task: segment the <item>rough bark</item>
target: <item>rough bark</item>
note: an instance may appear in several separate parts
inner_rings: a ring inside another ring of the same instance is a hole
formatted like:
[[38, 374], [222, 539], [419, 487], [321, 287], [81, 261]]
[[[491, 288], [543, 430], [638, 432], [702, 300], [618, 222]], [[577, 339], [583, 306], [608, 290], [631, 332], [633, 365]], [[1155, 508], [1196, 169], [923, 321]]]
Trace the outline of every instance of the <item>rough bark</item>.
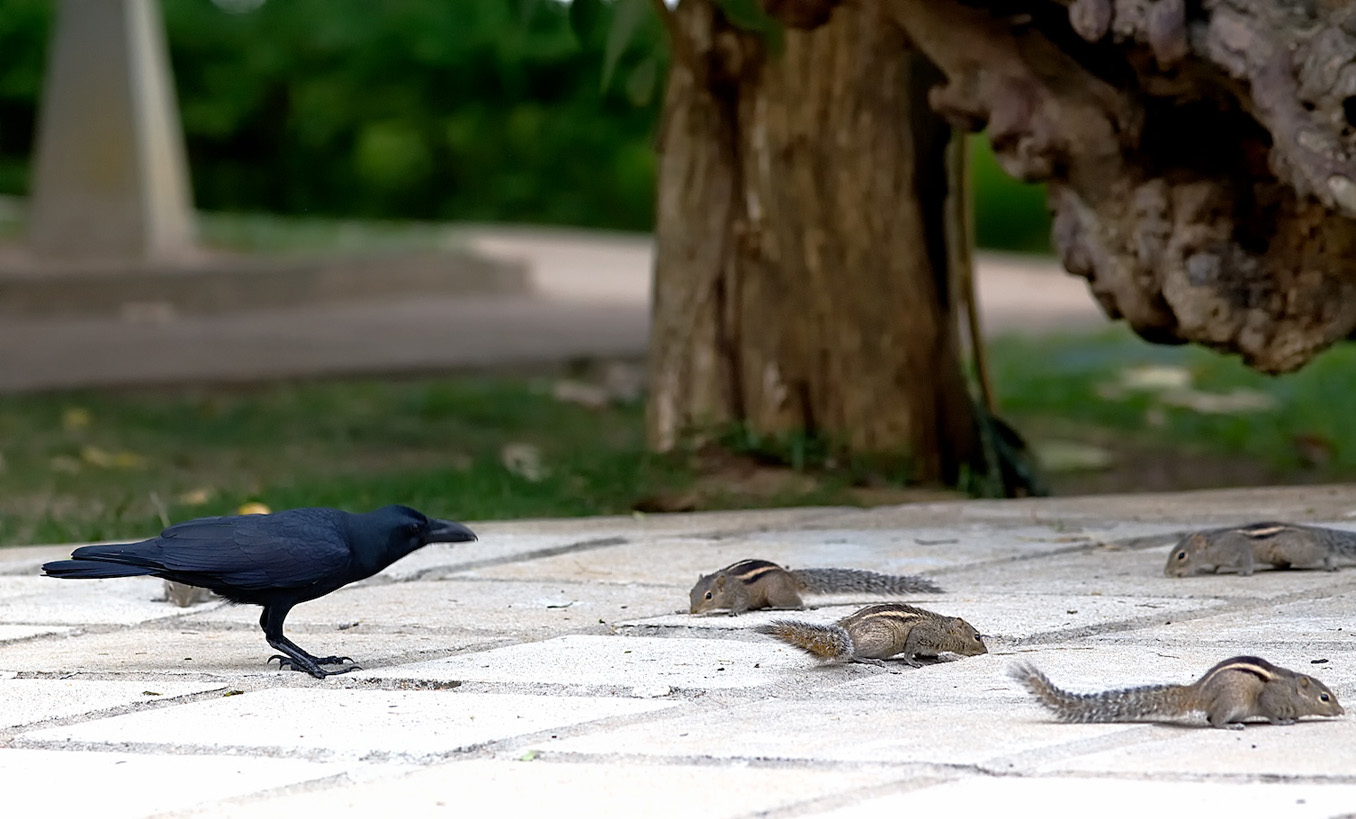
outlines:
[[1002, 164], [1014, 177], [1048, 182], [1056, 249], [1068, 271], [1085, 277], [1108, 316], [1127, 320], [1145, 338], [1163, 343], [1196, 342], [1242, 355], [1247, 364], [1266, 373], [1295, 370], [1356, 326], [1356, 179], [1356, 3], [1268, 0], [1099, 0], [962, 2], [958, 0], [879, 0], [948, 79], [932, 95], [933, 105], [953, 122], [975, 131], [985, 127]]
[[671, 18], [671, 36], [681, 41], [667, 87], [660, 149], [657, 252], [649, 411], [650, 443], [661, 451], [674, 448], [688, 436], [739, 423], [761, 434], [803, 431], [838, 444], [853, 455], [906, 457], [916, 479], [955, 482], [963, 466], [982, 463], [973, 406], [961, 370], [956, 297], [950, 282], [942, 205], [947, 194], [944, 154], [950, 131], [926, 106], [926, 89], [941, 79], [873, 5], [770, 3], [768, 8], [815, 29], [787, 30], [781, 55], [769, 55], [760, 39], [730, 27], [707, 0], [682, 0]]

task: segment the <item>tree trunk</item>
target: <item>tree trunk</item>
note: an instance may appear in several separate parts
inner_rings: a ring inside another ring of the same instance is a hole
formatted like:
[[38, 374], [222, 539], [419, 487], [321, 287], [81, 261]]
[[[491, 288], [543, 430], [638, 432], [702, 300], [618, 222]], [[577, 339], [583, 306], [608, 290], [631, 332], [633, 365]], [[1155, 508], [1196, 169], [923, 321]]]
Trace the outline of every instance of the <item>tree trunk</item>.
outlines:
[[[666, 92], [660, 147], [657, 252], [648, 427], [651, 445], [662, 452], [739, 424], [760, 436], [804, 432], [881, 466], [905, 467], [912, 479], [956, 484], [966, 466], [979, 472], [984, 461], [974, 410], [962, 370], [955, 291], [943, 221], [949, 194], [946, 149], [951, 130], [927, 107], [926, 93], [941, 77], [874, 4], [820, 5], [821, 14], [801, 14], [813, 30], [786, 30], [783, 53], [772, 55], [757, 36], [732, 27], [709, 0], [682, 0], [669, 19], [675, 57]], [[815, 4], [793, 4], [800, 13]]]

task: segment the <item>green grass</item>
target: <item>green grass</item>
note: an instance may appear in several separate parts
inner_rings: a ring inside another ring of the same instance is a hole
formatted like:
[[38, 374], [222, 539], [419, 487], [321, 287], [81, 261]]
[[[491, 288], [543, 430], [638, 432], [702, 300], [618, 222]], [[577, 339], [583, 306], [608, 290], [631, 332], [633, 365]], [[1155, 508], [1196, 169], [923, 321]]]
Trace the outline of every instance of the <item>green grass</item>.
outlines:
[[[685, 470], [680, 461], [642, 455], [642, 409], [637, 403], [597, 411], [554, 401], [544, 382], [482, 377], [450, 380], [281, 384], [244, 391], [97, 393], [0, 397], [0, 440], [5, 441], [0, 482], [0, 543], [9, 544], [128, 537], [160, 529], [162, 509], [170, 520], [234, 512], [244, 502], [259, 501], [275, 509], [306, 505], [330, 505], [361, 510], [399, 500], [444, 516], [472, 519], [626, 513], [644, 489], [660, 490], [681, 482]], [[504, 445], [516, 443], [539, 447], [544, 474], [535, 482], [506, 469], [500, 456]]]
[[[701, 507], [851, 503], [850, 485], [862, 477], [841, 466], [836, 473], [749, 489], [729, 459], [651, 456], [643, 451], [643, 407], [637, 401], [595, 410], [555, 400], [548, 378], [469, 376], [459, 378], [282, 383], [251, 388], [102, 392], [0, 397], [0, 545], [144, 536], [160, 529], [163, 521], [234, 512], [245, 502], [261, 502], [275, 509], [314, 504], [363, 509], [400, 501], [436, 514], [468, 520], [628, 513], [645, 497], [693, 495]], [[989, 346], [1003, 414], [1034, 442], [1054, 438], [1084, 440], [1135, 451], [1220, 456], [1265, 461], [1285, 475], [1316, 468], [1306, 461], [1316, 445], [1323, 454], [1320, 478], [1356, 480], [1356, 442], [1347, 430], [1356, 404], [1356, 347], [1341, 344], [1298, 374], [1273, 379], [1250, 372], [1237, 361], [1198, 348], [1149, 346], [1119, 327], [1089, 336], [1005, 339]], [[1124, 386], [1124, 373], [1151, 364], [1190, 383], [1191, 395], [1256, 391], [1275, 403], [1260, 411], [1209, 414], [1173, 405], [1173, 392]], [[539, 450], [545, 473], [534, 481], [506, 467], [501, 453], [509, 444], [531, 445]], [[720, 479], [704, 484], [697, 472], [714, 464]]]
[[[1237, 357], [1223, 356], [1196, 346], [1150, 346], [1119, 324], [1092, 335], [1036, 338], [1011, 337], [990, 345], [994, 375], [1003, 413], [1027, 434], [1084, 437], [1101, 432], [1101, 440], [1119, 440], [1143, 446], [1258, 459], [1281, 471], [1313, 466], [1315, 448], [1323, 452], [1319, 466], [1331, 480], [1356, 478], [1356, 439], [1350, 422], [1356, 412], [1356, 346], [1344, 343], [1328, 350], [1299, 373], [1272, 377], [1248, 370]], [[1202, 412], [1175, 404], [1183, 390], [1138, 389], [1124, 384], [1125, 374], [1143, 366], [1178, 370], [1189, 382], [1190, 394], [1261, 396], [1273, 403], [1262, 409], [1218, 413]]]

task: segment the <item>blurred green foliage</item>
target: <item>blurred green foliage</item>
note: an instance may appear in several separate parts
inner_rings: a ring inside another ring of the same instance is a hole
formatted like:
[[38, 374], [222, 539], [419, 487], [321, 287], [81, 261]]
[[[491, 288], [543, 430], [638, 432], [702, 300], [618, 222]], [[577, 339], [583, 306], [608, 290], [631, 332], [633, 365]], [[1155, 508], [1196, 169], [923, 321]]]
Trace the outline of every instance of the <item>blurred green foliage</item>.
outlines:
[[[1298, 470], [1307, 459], [1320, 462], [1327, 480], [1349, 481], [1356, 472], [1356, 441], [1350, 433], [1350, 419], [1356, 411], [1356, 345], [1338, 345], [1322, 353], [1300, 372], [1275, 377], [1249, 370], [1237, 356], [1224, 356], [1196, 345], [1175, 346], [1146, 344], [1121, 323], [1091, 335], [1008, 335], [991, 344], [993, 380], [1002, 398], [1002, 411], [1024, 431], [1051, 431], [1076, 438], [1092, 429], [1107, 431], [1116, 443], [1147, 441], [1162, 447], [1250, 457], [1284, 470]], [[1158, 376], [1147, 381], [1131, 378], [1137, 371]]]
[[1023, 183], [1009, 176], [999, 165], [986, 138], [982, 134], [970, 136], [969, 144], [972, 183], [975, 188], [974, 202], [976, 239], [978, 246], [1025, 252], [1050, 253], [1050, 218], [1045, 202], [1045, 187], [1041, 185]]
[[[0, 432], [6, 468], [0, 471], [0, 545], [144, 536], [162, 528], [161, 511], [171, 520], [235, 512], [243, 502], [262, 502], [275, 509], [320, 504], [367, 510], [395, 499], [466, 520], [627, 513], [644, 491], [661, 491], [690, 479], [680, 460], [647, 454], [643, 451], [643, 404], [632, 401], [594, 410], [554, 400], [544, 380], [473, 377], [400, 381], [363, 380], [272, 384], [248, 389], [103, 391], [0, 397]], [[507, 468], [503, 451], [507, 445], [536, 448], [542, 463], [541, 475], [531, 477]]]
[[[637, 107], [620, 87], [600, 91], [604, 44], [601, 37], [580, 42], [570, 30], [564, 6], [553, 2], [521, 6], [502, 0], [463, 2], [426, 0], [269, 0], [251, 11], [228, 12], [251, 4], [187, 0], [162, 0], [197, 204], [206, 210], [262, 210], [284, 213], [552, 223], [642, 229], [651, 224], [654, 158], [651, 144], [658, 103]], [[51, 0], [4, 0], [0, 13], [0, 193], [24, 193], [43, 62], [54, 4]], [[661, 35], [656, 21], [636, 33], [639, 48], [656, 48]], [[621, 59], [621, 71], [638, 58], [635, 50]]]
[[[544, 223], [645, 230], [652, 226], [655, 160], [653, 146], [660, 104], [654, 81], [662, 76], [663, 32], [653, 14], [624, 16], [640, 4], [591, 1], [585, 5], [598, 19], [572, 30], [567, 5], [548, 0], [185, 0], [161, 0], [191, 165], [196, 204], [203, 210], [264, 211], [286, 214]], [[3, 0], [0, 17], [0, 194], [25, 194], [45, 54], [55, 0]], [[1006, 178], [993, 161], [983, 140], [975, 140], [978, 229], [981, 245], [1027, 250], [1045, 250], [1047, 229], [1041, 191]], [[609, 17], [623, 13], [624, 44], [617, 38]], [[604, 90], [604, 69], [614, 69]]]

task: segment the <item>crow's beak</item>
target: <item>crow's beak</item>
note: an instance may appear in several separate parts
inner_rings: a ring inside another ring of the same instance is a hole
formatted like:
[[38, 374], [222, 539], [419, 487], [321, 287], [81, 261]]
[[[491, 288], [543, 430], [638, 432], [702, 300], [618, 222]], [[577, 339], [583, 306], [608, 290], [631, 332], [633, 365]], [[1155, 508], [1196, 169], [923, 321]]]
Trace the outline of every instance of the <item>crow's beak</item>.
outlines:
[[468, 528], [457, 522], [437, 519], [430, 519], [428, 528], [423, 538], [424, 543], [449, 543], [473, 541], [478, 540], [477, 536]]

